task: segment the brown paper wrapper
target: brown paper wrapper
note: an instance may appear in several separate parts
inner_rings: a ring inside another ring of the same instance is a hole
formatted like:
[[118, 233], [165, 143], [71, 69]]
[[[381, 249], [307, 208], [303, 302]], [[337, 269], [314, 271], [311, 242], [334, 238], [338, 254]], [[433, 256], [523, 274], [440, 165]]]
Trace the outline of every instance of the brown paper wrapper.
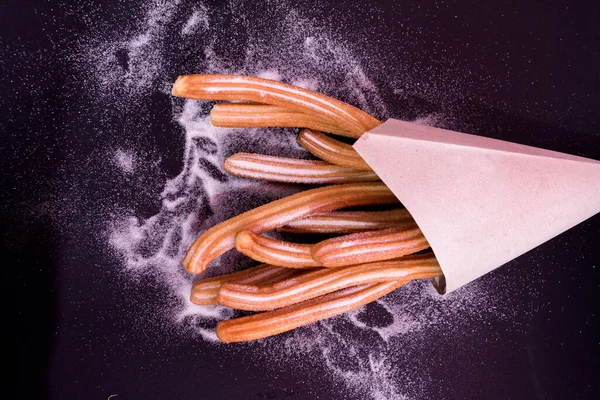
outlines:
[[543, 243], [600, 212], [600, 161], [489, 138], [441, 129], [398, 120], [391, 119], [363, 135], [353, 146], [410, 212], [428, 240], [444, 272], [444, 279], [434, 282], [440, 291], [451, 292]]

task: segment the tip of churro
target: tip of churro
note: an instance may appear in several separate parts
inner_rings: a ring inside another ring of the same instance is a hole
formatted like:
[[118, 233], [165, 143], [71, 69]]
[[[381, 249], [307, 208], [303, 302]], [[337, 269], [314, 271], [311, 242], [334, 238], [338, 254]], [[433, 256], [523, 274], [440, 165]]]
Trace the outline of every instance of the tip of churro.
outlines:
[[187, 77], [186, 75], [182, 75], [177, 78], [177, 79], [173, 85], [171, 93], [175, 96], [182, 97], [181, 94], [183, 91], [183, 87], [185, 83]]
[[235, 162], [235, 159], [231, 159], [236, 155], [232, 155], [225, 160], [223, 164], [223, 169], [228, 173], [234, 175], [234, 169], [235, 167], [231, 164]]
[[231, 343], [231, 341], [229, 337], [228, 338], [228, 333], [226, 321], [222, 321], [218, 323], [217, 322], [216, 331], [216, 335], [219, 340], [224, 343]]
[[194, 272], [195, 268], [193, 266], [193, 261], [192, 263], [194, 252], [193, 247], [191, 247], [187, 252], [182, 262], [182, 264], [187, 271], [191, 273], [196, 273]]
[[208, 265], [201, 257], [197, 257], [196, 254], [189, 251], [182, 263], [182, 264], [187, 271], [193, 274], [197, 274], [205, 270]]
[[208, 294], [200, 290], [192, 290], [190, 297], [190, 300], [193, 304], [198, 305], [212, 305], [217, 304], [217, 300], [215, 295], [211, 294]]

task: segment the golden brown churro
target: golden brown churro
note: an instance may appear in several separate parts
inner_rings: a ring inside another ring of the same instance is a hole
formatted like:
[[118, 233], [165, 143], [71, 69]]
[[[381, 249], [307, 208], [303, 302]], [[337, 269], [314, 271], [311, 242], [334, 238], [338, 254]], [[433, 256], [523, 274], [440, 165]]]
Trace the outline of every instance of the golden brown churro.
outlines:
[[389, 282], [372, 284], [345, 289], [273, 311], [265, 312], [217, 323], [216, 333], [218, 338], [226, 343], [255, 340], [288, 331], [311, 323], [338, 315], [360, 307], [385, 295], [403, 285], [406, 281]]
[[267, 285], [274, 285], [286, 281], [291, 278], [293, 278], [320, 268], [302, 269], [296, 269], [281, 267], [280, 272], [258, 279], [254, 279], [253, 277], [244, 278], [237, 280], [229, 281], [232, 283], [244, 284], [253, 285], [260, 287]]
[[218, 293], [218, 302], [223, 305], [242, 310], [255, 311], [269, 310], [284, 307], [339, 290], [349, 287], [373, 283], [387, 282], [401, 280], [410, 280], [435, 277], [442, 273], [438, 263], [432, 253], [409, 256], [394, 260], [356, 265], [333, 269], [321, 269], [295, 277], [282, 280], [275, 284], [261, 286], [227, 282], [222, 285]]
[[241, 271], [204, 279], [197, 281], [193, 284], [190, 298], [191, 302], [200, 305], [216, 304], [217, 294], [221, 285], [226, 282], [241, 282], [245, 284], [256, 284], [262, 280], [265, 280], [275, 276], [281, 275], [282, 272], [287, 272], [287, 269], [266, 264], [262, 264], [255, 267], [249, 268]]
[[385, 211], [338, 211], [323, 213], [315, 213], [308, 217], [292, 221], [285, 225], [276, 229], [281, 232], [316, 234], [345, 234], [361, 232], [372, 230], [378, 230], [390, 228], [409, 222], [413, 221], [412, 217], [407, 209], [394, 209]]
[[326, 119], [281, 107], [261, 104], [249, 103], [224, 103], [217, 104], [211, 109], [210, 116], [212, 124], [219, 127], [240, 128], [283, 127], [289, 127], [294, 128], [305, 127], [317, 130], [349, 137], [353, 134]]
[[[344, 236], [355, 243], [344, 246], [336, 246], [335, 260], [327, 249], [324, 250], [322, 241], [317, 249], [329, 263], [326, 267], [338, 267], [358, 264], [352, 260], [361, 260], [360, 263], [387, 260], [400, 256], [414, 253], [428, 247], [428, 243], [417, 234], [421, 231], [410, 232], [411, 226], [403, 226], [374, 231], [370, 231], [367, 238], [355, 238], [351, 235]], [[235, 246], [238, 251], [259, 262], [290, 268], [296, 268], [301, 269], [317, 267], [322, 265], [319, 261], [315, 260], [312, 249], [314, 245], [310, 244], [302, 244], [273, 239], [256, 234], [251, 231], [242, 231], [236, 235]], [[376, 255], [370, 254], [370, 250], [359, 247], [368, 245], [379, 246]], [[410, 219], [407, 223], [414, 225]], [[341, 236], [334, 239], [343, 240]]]
[[279, 266], [290, 268], [297, 268], [302, 269], [316, 267], [321, 265], [312, 258], [310, 244], [299, 244], [273, 239], [256, 234], [251, 231], [246, 230], [237, 234], [235, 240], [235, 248], [242, 253], [257, 261]]
[[193, 284], [190, 299], [191, 302], [198, 305], [204, 305], [217, 304], [217, 294], [222, 284], [228, 282], [232, 282], [249, 285], [269, 285], [281, 281], [286, 280], [298, 274], [298, 270], [294, 270], [287, 268], [265, 264], [260, 265], [240, 271], [200, 280], [197, 281]]
[[312, 247], [312, 257], [326, 267], [330, 268], [392, 259], [415, 253], [431, 247], [416, 224], [412, 222], [399, 227], [358, 233], [341, 236], [319, 242]]
[[379, 204], [393, 204], [399, 201], [384, 184], [376, 182], [334, 185], [312, 189], [283, 198], [264, 205], [234, 217], [207, 230], [196, 240], [188, 251], [183, 263], [187, 270], [192, 273], [198, 273], [204, 270], [213, 259], [228, 250], [234, 247], [235, 235], [243, 230], [250, 230], [259, 234], [286, 224], [292, 220], [305, 217], [315, 212], [324, 211], [330, 211], [341, 208]]
[[253, 77], [230, 75], [188, 75], [179, 77], [173, 86], [172, 93], [177, 96], [200, 100], [225, 100], [248, 101], [284, 107], [331, 121], [351, 133], [352, 137], [356, 137], [380, 124], [375, 118], [359, 109], [348, 104], [324, 95], [311, 91], [276, 81]]
[[251, 102], [228, 102], [226, 103], [221, 103], [215, 104], [211, 110], [211, 119], [213, 111], [219, 114], [234, 115], [252, 115], [266, 113], [288, 112], [291, 113], [302, 114], [301, 112], [282, 107], [266, 104]]
[[378, 181], [379, 177], [373, 172], [358, 170], [331, 164], [325, 161], [321, 161], [287, 158], [281, 157], [248, 153], [237, 153], [226, 160], [223, 166], [228, 173], [236, 176], [270, 181], [311, 184], [325, 184], [359, 182]]
[[[297, 142], [312, 154], [320, 158], [333, 164], [361, 170], [373, 171], [371, 168], [350, 145], [342, 142], [320, 132], [310, 129], [302, 129], [297, 138]], [[323, 129], [318, 130], [325, 131]]]

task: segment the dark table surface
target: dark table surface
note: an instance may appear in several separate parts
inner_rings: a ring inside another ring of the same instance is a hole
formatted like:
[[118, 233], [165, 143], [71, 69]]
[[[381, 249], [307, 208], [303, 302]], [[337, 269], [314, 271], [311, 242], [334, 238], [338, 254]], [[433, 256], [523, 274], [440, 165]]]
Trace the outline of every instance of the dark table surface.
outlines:
[[[246, 184], [225, 177], [218, 166], [224, 156], [240, 150], [307, 156], [294, 146], [292, 130], [214, 132], [206, 122], [207, 105], [175, 99], [168, 93], [176, 76], [188, 73], [232, 73], [259, 74], [309, 86], [364, 108], [380, 118], [418, 119], [437, 126], [600, 159], [599, 8], [598, 2], [517, 1], [356, 1], [334, 2], [152, 1], [36, 1], [0, 3], [0, 68], [1, 234], [9, 294], [7, 332], [9, 390], [19, 398], [80, 399], [264, 399], [367, 399], [586, 399], [598, 394], [599, 317], [597, 313], [600, 219], [598, 215], [443, 299], [426, 283], [415, 283], [360, 311], [256, 343], [224, 345], [211, 340], [216, 320], [232, 316], [228, 311], [192, 308], [185, 300], [191, 279], [178, 264], [189, 239], [185, 217], [192, 216], [208, 224], [298, 188]], [[215, 271], [249, 264], [241, 257], [228, 254]]]

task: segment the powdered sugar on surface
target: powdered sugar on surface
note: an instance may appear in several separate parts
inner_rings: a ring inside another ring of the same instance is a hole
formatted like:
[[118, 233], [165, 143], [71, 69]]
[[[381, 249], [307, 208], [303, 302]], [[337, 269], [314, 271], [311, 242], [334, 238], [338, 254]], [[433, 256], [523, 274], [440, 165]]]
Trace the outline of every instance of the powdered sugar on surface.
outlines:
[[[198, 2], [192, 6], [176, 2], [148, 2], [144, 13], [125, 34], [107, 38], [98, 33], [82, 42], [77, 54], [85, 56], [84, 67], [101, 103], [118, 110], [133, 110], [153, 92], [167, 97], [178, 73], [241, 73], [284, 81], [343, 99], [379, 117], [398, 116], [404, 106], [384, 100], [384, 95], [395, 86], [420, 86], [416, 81], [402, 82], [403, 76], [396, 76], [389, 87], [380, 87], [371, 80], [360, 51], [322, 26], [303, 17], [291, 2], [271, 2], [266, 18], [270, 32], [266, 35], [246, 25], [257, 16], [234, 1], [228, 11], [217, 10]], [[214, 328], [217, 321], [232, 318], [236, 314], [225, 306], [200, 307], [188, 301], [193, 278], [180, 265], [186, 251], [200, 233], [216, 223], [266, 202], [297, 191], [298, 187], [263, 183], [229, 177], [222, 169], [223, 160], [234, 152], [243, 151], [302, 158], [310, 156], [295, 143], [295, 132], [291, 129], [225, 129], [212, 126], [208, 116], [211, 103], [172, 98], [169, 107], [152, 112], [163, 112], [179, 130], [168, 133], [173, 136], [181, 135], [180, 172], [158, 184], [154, 215], [145, 215], [135, 207], [106, 214], [106, 245], [122, 261], [122, 269], [115, 272], [138, 285], [146, 284], [139, 276], [152, 276], [164, 286], [172, 303], [164, 309], [165, 331], [193, 333], [201, 340], [218, 346]], [[524, 312], [523, 306], [511, 303], [510, 290], [505, 288], [505, 274], [495, 273], [446, 296], [439, 296], [429, 282], [414, 282], [359, 310], [246, 346], [260, 358], [277, 351], [300, 366], [320, 365], [340, 383], [340, 391], [350, 398], [395, 399], [422, 398], [431, 382], [413, 362], [434, 337], [458, 342], [469, 338], [471, 325], [503, 320], [513, 329], [521, 329], [509, 323], [514, 312]], [[106, 151], [111, 173], [124, 180], [143, 174], [148, 167], [159, 162], [164, 155], [133, 150], [146, 133], [141, 130]], [[229, 251], [213, 263], [205, 275], [215, 275], [252, 265], [247, 258]], [[453, 116], [447, 118], [443, 111], [421, 115], [416, 122], [455, 129], [461, 123]], [[224, 11], [244, 29], [224, 32], [222, 23], [215, 22]], [[433, 104], [442, 97], [430, 84], [424, 92]], [[525, 278], [516, 283], [517, 289], [536, 291]]]

